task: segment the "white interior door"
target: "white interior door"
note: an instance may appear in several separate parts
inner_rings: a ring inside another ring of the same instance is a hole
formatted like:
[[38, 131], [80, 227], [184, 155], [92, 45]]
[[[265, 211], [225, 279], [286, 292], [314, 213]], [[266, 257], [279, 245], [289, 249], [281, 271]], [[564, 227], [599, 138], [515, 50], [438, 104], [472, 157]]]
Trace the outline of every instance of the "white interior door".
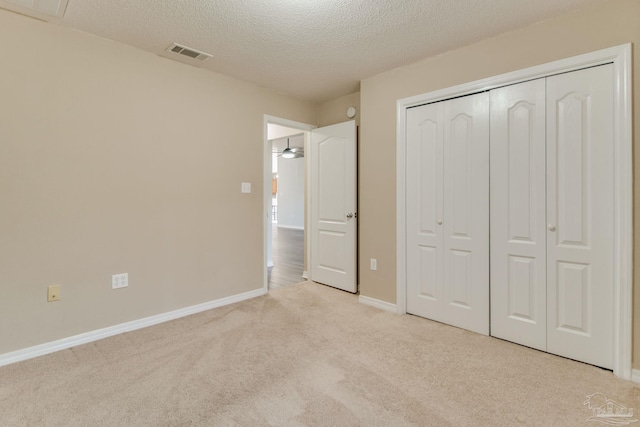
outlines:
[[356, 127], [354, 120], [317, 129], [311, 131], [311, 174], [311, 229], [310, 280], [352, 292], [357, 292], [357, 211]]
[[491, 222], [491, 335], [541, 350], [546, 351], [547, 300], [546, 295], [546, 223], [545, 78], [497, 89], [491, 91], [491, 140], [490, 144], [491, 176], [490, 202]]
[[407, 312], [484, 334], [489, 334], [489, 145], [489, 94], [483, 93], [413, 108], [407, 113]]
[[613, 66], [609, 64], [547, 78], [547, 223], [547, 298], [548, 304], [547, 347], [550, 352], [607, 368], [613, 368], [613, 309], [614, 201], [613, 91]]

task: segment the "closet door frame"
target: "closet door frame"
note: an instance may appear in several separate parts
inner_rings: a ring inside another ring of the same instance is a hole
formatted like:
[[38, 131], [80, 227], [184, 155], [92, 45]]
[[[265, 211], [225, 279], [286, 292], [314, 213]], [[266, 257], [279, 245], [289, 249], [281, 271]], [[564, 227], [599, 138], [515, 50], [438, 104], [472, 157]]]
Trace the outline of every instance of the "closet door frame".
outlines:
[[613, 371], [616, 376], [630, 380], [632, 375], [631, 361], [632, 355], [632, 292], [633, 246], [632, 209], [633, 203], [632, 142], [631, 44], [629, 43], [480, 80], [398, 100], [396, 108], [397, 113], [396, 170], [396, 187], [397, 299], [396, 305], [398, 313], [406, 314], [407, 281], [406, 234], [406, 171], [406, 110], [412, 107], [485, 91], [512, 84], [609, 63], [613, 64], [614, 106], [614, 209], [614, 248], [613, 343]]

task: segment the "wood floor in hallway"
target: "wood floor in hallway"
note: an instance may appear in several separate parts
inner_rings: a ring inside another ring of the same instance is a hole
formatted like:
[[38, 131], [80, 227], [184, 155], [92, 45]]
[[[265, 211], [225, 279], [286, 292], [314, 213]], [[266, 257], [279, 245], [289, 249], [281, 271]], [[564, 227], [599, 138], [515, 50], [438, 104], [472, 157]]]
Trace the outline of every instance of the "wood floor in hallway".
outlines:
[[304, 230], [291, 229], [279, 227], [275, 224], [273, 225], [272, 244], [273, 258], [274, 266], [268, 269], [269, 290], [293, 285], [306, 280], [302, 277], [304, 269]]

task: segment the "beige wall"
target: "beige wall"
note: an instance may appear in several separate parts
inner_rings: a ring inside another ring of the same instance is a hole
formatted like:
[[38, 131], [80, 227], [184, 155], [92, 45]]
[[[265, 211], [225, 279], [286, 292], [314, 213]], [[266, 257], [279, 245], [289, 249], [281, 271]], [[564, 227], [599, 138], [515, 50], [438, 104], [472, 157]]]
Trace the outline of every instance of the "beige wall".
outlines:
[[[0, 278], [0, 354], [140, 318], [261, 288], [263, 284], [262, 215], [263, 113], [308, 123], [316, 123], [317, 106], [288, 98], [259, 87], [168, 60], [123, 45], [0, 10], [0, 38], [3, 42], [0, 72]], [[111, 290], [111, 274], [129, 272], [129, 288]], [[61, 302], [46, 303], [46, 286], [61, 284]], [[241, 181], [253, 182], [253, 194], [240, 194]]]
[[[361, 82], [361, 102], [362, 114], [360, 138], [360, 261], [360, 290], [363, 295], [389, 302], [396, 301], [395, 153], [396, 145], [396, 100], [572, 56], [629, 42], [640, 43], [640, 0], [613, 0], [600, 5], [580, 10], [491, 39], [374, 76]], [[634, 130], [640, 126], [640, 78], [640, 56], [634, 48]], [[634, 307], [635, 330], [634, 337], [635, 354], [640, 355], [640, 292], [636, 291]], [[635, 219], [638, 219], [640, 198], [640, 176], [635, 173]], [[378, 258], [378, 270], [372, 272], [369, 268], [369, 258]], [[640, 149], [634, 152], [634, 165], [640, 165]], [[635, 251], [635, 266], [640, 268], [640, 251]], [[640, 232], [635, 233], [635, 242], [640, 242]], [[640, 360], [636, 360], [633, 365], [640, 369]], [[639, 139], [635, 132], [634, 146]], [[634, 286], [638, 291], [637, 277]]]
[[360, 125], [360, 92], [356, 92], [342, 97], [327, 101], [319, 105], [318, 110], [318, 125], [319, 127], [332, 125], [350, 120], [346, 114], [347, 108], [352, 106], [356, 108], [356, 115], [354, 119], [356, 121], [356, 125]]

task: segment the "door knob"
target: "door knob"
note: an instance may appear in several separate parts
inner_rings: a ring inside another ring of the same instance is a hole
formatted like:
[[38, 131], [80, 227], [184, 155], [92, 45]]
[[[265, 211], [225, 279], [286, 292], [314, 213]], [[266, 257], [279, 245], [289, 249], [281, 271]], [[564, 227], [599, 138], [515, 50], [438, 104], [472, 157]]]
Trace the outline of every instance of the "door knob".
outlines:
[[442, 225], [443, 221], [441, 220], [437, 220], [437, 224], [440, 225]]
[[548, 226], [548, 230], [552, 232], [556, 231], [556, 227], [554, 225], [550, 224]]
[[345, 216], [350, 219], [351, 217], [352, 219], [354, 215], [353, 214], [353, 213], [349, 213]]

